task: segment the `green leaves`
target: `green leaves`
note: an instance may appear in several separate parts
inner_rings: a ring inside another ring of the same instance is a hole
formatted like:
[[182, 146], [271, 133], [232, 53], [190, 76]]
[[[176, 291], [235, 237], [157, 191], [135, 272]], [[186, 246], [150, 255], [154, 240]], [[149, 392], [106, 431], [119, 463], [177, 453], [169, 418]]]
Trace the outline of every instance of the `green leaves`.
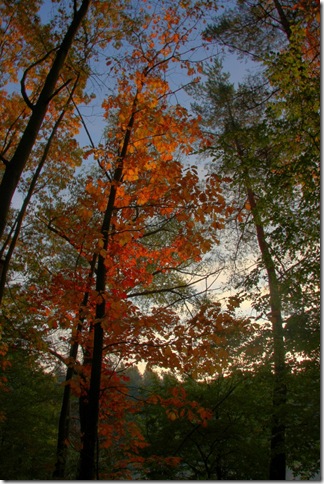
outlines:
[[56, 443], [56, 424], [58, 416], [58, 408], [57, 403], [61, 393], [58, 383], [50, 374], [45, 374], [38, 366], [34, 359], [24, 349], [10, 347], [10, 366], [5, 372], [7, 380], [6, 387], [1, 389], [0, 396], [1, 410], [3, 414], [0, 423], [1, 440], [0, 447], [0, 474], [7, 479], [17, 480], [22, 479], [36, 479], [46, 480], [51, 478], [53, 461]]

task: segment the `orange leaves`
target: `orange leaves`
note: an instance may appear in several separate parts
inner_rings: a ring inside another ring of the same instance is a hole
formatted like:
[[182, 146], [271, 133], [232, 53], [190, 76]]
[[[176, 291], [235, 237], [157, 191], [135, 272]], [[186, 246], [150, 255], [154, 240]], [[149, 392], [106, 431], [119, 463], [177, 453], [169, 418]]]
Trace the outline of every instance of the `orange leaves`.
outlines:
[[167, 408], [166, 412], [168, 419], [170, 419], [172, 421], [177, 420], [175, 419], [179, 418], [179, 416], [178, 412], [176, 410], [168, 409]]
[[249, 201], [247, 200], [244, 205], [244, 208], [249, 211], [251, 210], [251, 205]]
[[167, 419], [173, 422], [180, 420], [188, 420], [195, 425], [201, 425], [205, 428], [208, 424], [208, 420], [212, 419], [213, 413], [210, 409], [203, 407], [197, 402], [188, 397], [186, 390], [179, 382], [177, 385], [168, 389], [169, 396], [153, 395], [148, 399], [147, 403], [164, 407]]
[[144, 205], [151, 199], [151, 191], [149, 188], [145, 187], [139, 193], [137, 197], [137, 203], [139, 206]]
[[197, 408], [197, 412], [201, 420], [201, 424], [204, 428], [205, 427], [208, 425], [208, 420], [210, 420], [212, 418], [213, 414], [212, 410], [201, 407], [199, 408]]
[[138, 170], [135, 168], [128, 168], [130, 169], [126, 169], [124, 172], [123, 178], [125, 182], [132, 182], [138, 180]]
[[[111, 69], [117, 76], [116, 91], [102, 103], [107, 123], [104, 143], [87, 151], [86, 155], [90, 176], [75, 179], [73, 207], [68, 205], [55, 213], [55, 229], [72, 252], [66, 255], [68, 269], [63, 270], [54, 266], [57, 276], [50, 274], [51, 283], [39, 298], [35, 297], [35, 304], [44, 297], [46, 304], [36, 310], [51, 332], [54, 327], [76, 331], [76, 326], [82, 327], [82, 335], [78, 340], [89, 357], [99, 324], [104, 331], [104, 354], [100, 432], [103, 439], [103, 445], [108, 448], [114, 438], [120, 445], [126, 435], [140, 447], [144, 445], [139, 430], [130, 423], [123, 428], [128, 399], [119, 397], [126, 389], [108, 367], [117, 361], [142, 360], [181, 371], [184, 363], [194, 370], [206, 353], [206, 345], [216, 344], [216, 339], [208, 336], [211, 330], [221, 330], [212, 317], [219, 317], [216, 310], [199, 314], [195, 321], [183, 321], [177, 312], [152, 304], [167, 292], [169, 279], [161, 276], [199, 259], [210, 250], [214, 239], [209, 227], [219, 222], [219, 211], [223, 204], [218, 182], [211, 177], [206, 187], [200, 188], [200, 174], [197, 165], [184, 169], [179, 159], [195, 151], [203, 138], [197, 119], [193, 118], [184, 107], [178, 104], [167, 80], [171, 59], [181, 63], [180, 47], [190, 33], [179, 14], [179, 7], [166, 8], [162, 1], [160, 19], [154, 14], [147, 30], [126, 37], [131, 49], [123, 49], [124, 58]], [[186, 418], [201, 422], [207, 421], [208, 413], [204, 410], [189, 404], [181, 388], [173, 391], [168, 402], [170, 419]], [[170, 289], [174, 297], [185, 295], [185, 282], [180, 274], [179, 278], [170, 277]], [[182, 66], [191, 77], [197, 71], [188, 60], [183, 60]], [[146, 307], [135, 303], [139, 294], [152, 296]], [[70, 384], [76, 394], [81, 392], [79, 381], [76, 377]], [[117, 388], [113, 398], [104, 399], [104, 393], [111, 388]], [[99, 305], [104, 307], [105, 313], [96, 311]], [[99, 272], [104, 284], [93, 284], [99, 280]], [[190, 18], [190, 11], [182, 12]]]
[[220, 303], [210, 303], [202, 306], [195, 316], [186, 322], [184, 327], [180, 325], [173, 329], [173, 336], [183, 344], [179, 348], [179, 356], [182, 360], [182, 364], [185, 370], [194, 378], [199, 378], [213, 375], [229, 365], [235, 356], [231, 348], [232, 341], [239, 337], [244, 338], [244, 334], [247, 330], [247, 321], [237, 317], [233, 311], [239, 304], [237, 298], [230, 298], [229, 302], [230, 310], [222, 310]]
[[93, 214], [93, 211], [90, 209], [85, 207], [81, 207], [79, 211], [80, 216], [86, 221], [89, 221], [91, 218]]
[[[128, 470], [130, 463], [133, 469], [141, 465], [143, 459], [140, 455], [140, 451], [147, 446], [139, 426], [131, 415], [141, 410], [141, 405], [139, 401], [134, 401], [128, 397], [128, 389], [123, 380], [117, 373], [110, 370], [104, 370], [102, 377], [105, 390], [102, 394], [101, 401], [99, 428], [100, 441], [103, 455], [107, 451], [109, 456], [113, 458], [113, 471], [106, 476], [101, 474], [102, 479], [109, 478], [120, 479], [131, 478], [131, 474], [128, 475]], [[105, 398], [107, 394], [109, 397]]]
[[[102, 103], [106, 122], [105, 143], [88, 150], [85, 155], [89, 176], [78, 173], [68, 197], [62, 196], [62, 208], [50, 203], [49, 215], [52, 233], [44, 242], [54, 246], [53, 254], [47, 254], [48, 271], [42, 288], [30, 294], [30, 315], [47, 334], [59, 333], [65, 340], [57, 340], [67, 346], [71, 334], [78, 334], [75, 340], [82, 346], [83, 353], [90, 361], [94, 337], [100, 324], [104, 331], [101, 399], [100, 444], [110, 450], [120, 448], [134, 455], [145, 443], [138, 428], [127, 419], [127, 413], [133, 411], [124, 385], [110, 368], [118, 361], [143, 360], [180, 371], [186, 363], [193, 372], [206, 353], [206, 346], [223, 342], [211, 332], [221, 329], [214, 319], [219, 316], [216, 310], [199, 314], [195, 321], [183, 321], [177, 312], [154, 304], [166, 294], [169, 284], [173, 297], [185, 297], [185, 276], [162, 278], [200, 258], [210, 250], [215, 237], [209, 230], [220, 223], [219, 211], [223, 205], [219, 184], [211, 178], [206, 187], [200, 188], [200, 174], [197, 165], [184, 170], [180, 159], [196, 151], [203, 138], [198, 123], [178, 101], [167, 80], [177, 67], [176, 63], [169, 65], [173, 60], [191, 76], [201, 69], [182, 59], [181, 48], [190, 34], [195, 15], [183, 1], [180, 6], [169, 1], [170, 8], [158, 2], [154, 5], [162, 14], [146, 18], [147, 31], [128, 28], [122, 50], [123, 57], [110, 68], [116, 76], [116, 91]], [[208, 418], [208, 411], [188, 403], [182, 387], [173, 390], [168, 401], [167, 415], [170, 420], [187, 418], [192, 421], [204, 423]], [[77, 150], [76, 143], [68, 142], [61, 147], [57, 144], [52, 152], [53, 159], [62, 157], [71, 167], [77, 166], [78, 156], [68, 154]], [[95, 2], [93, 11], [101, 13], [97, 26], [107, 25], [111, 11], [107, 2]], [[63, 89], [59, 100], [52, 102], [46, 122], [46, 130], [66, 98]], [[68, 384], [78, 397], [84, 391], [80, 376], [76, 375]], [[70, 137], [79, 129], [78, 120], [71, 115], [66, 126]], [[147, 307], [143, 304], [135, 305], [135, 294], [149, 294]], [[90, 365], [82, 368], [86, 383], [90, 377]], [[99, 271], [105, 280], [102, 287], [95, 284]], [[79, 64], [78, 51], [71, 53], [71, 63], [76, 58]], [[104, 307], [105, 315], [95, 312], [98, 305]], [[57, 240], [61, 241], [60, 253], [55, 252]], [[41, 76], [30, 86], [35, 89]], [[118, 14], [112, 18], [118, 25]], [[226, 358], [225, 349], [219, 358]], [[187, 16], [190, 26], [184, 25]], [[83, 98], [79, 90], [77, 100]], [[56, 184], [52, 192], [57, 195]], [[116, 198], [109, 196], [116, 191]], [[104, 227], [103, 220], [109, 220]], [[108, 201], [112, 201], [108, 211]]]

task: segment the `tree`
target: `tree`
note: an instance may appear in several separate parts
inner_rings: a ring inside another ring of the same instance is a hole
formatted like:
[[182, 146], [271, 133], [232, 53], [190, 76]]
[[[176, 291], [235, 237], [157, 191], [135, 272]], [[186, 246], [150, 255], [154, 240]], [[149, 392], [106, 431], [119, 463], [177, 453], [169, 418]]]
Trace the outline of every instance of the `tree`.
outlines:
[[[267, 281], [269, 292], [270, 319], [272, 326], [274, 373], [275, 378], [273, 398], [274, 416], [271, 445], [272, 453], [272, 466], [282, 477], [286, 469], [284, 448], [285, 432], [284, 418], [277, 416], [282, 414], [286, 401], [286, 382], [285, 353], [283, 333], [283, 324], [282, 303], [276, 267], [267, 238], [263, 212], [259, 207], [265, 207], [269, 211], [269, 205], [265, 205], [263, 193], [268, 198], [268, 187], [264, 188], [260, 182], [260, 174], [266, 177], [270, 158], [268, 149], [266, 148], [267, 157], [265, 163], [262, 157], [259, 140], [263, 143], [266, 138], [263, 126], [258, 127], [262, 122], [257, 113], [252, 113], [248, 119], [244, 112], [248, 95], [244, 86], [240, 90], [244, 92], [244, 97], [235, 91], [233, 86], [226, 82], [225, 77], [220, 76], [217, 64], [215, 69], [209, 71], [209, 82], [206, 89], [208, 98], [213, 103], [207, 107], [211, 114], [209, 119], [216, 120], [220, 129], [217, 141], [218, 145], [213, 154], [216, 160], [220, 160], [220, 169], [234, 179], [246, 200], [246, 205], [251, 212], [257, 240], [262, 259], [262, 264], [267, 274]], [[214, 106], [219, 116], [215, 119]], [[267, 219], [271, 218], [266, 214]]]
[[[113, 39], [117, 44], [120, 32], [112, 33], [115, 22], [121, 21], [121, 33], [130, 19], [122, 9], [128, 5], [128, 0], [113, 8], [88, 1], [80, 3], [74, 2], [69, 12], [58, 7], [57, 13], [48, 25], [37, 1], [27, 7], [18, 2], [14, 5], [5, 3], [2, 8], [4, 39], [1, 62], [1, 69], [7, 72], [3, 77], [2, 96], [2, 144], [1, 155], [3, 174], [0, 189], [0, 198], [3, 209], [0, 221], [0, 233], [3, 240], [0, 251], [2, 263], [0, 294], [2, 300], [5, 281], [12, 256], [29, 203], [36, 190], [40, 190], [43, 183], [56, 181], [57, 185], [67, 183], [65, 177], [71, 176], [76, 167], [76, 159], [80, 160], [80, 150], [75, 137], [79, 130], [81, 123], [78, 106], [82, 103], [86, 104], [93, 98], [85, 92], [86, 83], [91, 73], [90, 61], [98, 55], [98, 44], [102, 50]], [[17, 215], [15, 210], [9, 210], [12, 198], [17, 188], [23, 195], [22, 207]], [[10, 84], [10, 95], [4, 89], [6, 84]], [[9, 50], [6, 46], [12, 43], [16, 47]], [[21, 76], [19, 93], [18, 77]], [[45, 168], [46, 176], [41, 175]]]
[[[145, 457], [142, 477], [147, 479], [190, 480], [238, 480], [265, 479], [267, 471], [266, 466], [268, 454], [267, 445], [267, 425], [271, 410], [267, 396], [271, 391], [268, 379], [263, 376], [239, 373], [225, 376], [219, 375], [207, 382], [197, 381], [189, 377], [179, 380], [167, 373], [148, 384], [143, 382], [142, 392], [146, 402], [138, 417], [148, 444], [140, 453]], [[252, 403], [258, 407], [258, 411], [252, 414], [250, 410]]]
[[[62, 73], [66, 59], [72, 46], [74, 38], [83, 20], [86, 16], [90, 1], [84, 0], [78, 10], [75, 8], [72, 21], [66, 32], [64, 37], [58, 47], [46, 52], [31, 65], [27, 67], [22, 78], [21, 83], [22, 95], [25, 102], [32, 113], [25, 127], [22, 135], [9, 160], [2, 154], [2, 161], [4, 161], [5, 168], [0, 186], [0, 202], [2, 209], [0, 221], [0, 237], [4, 233], [11, 200], [30, 155], [37, 138], [40, 129], [48, 109], [49, 104], [52, 98], [70, 82], [70, 79], [65, 80], [61, 86], [57, 89], [57, 84]], [[56, 53], [53, 62], [41, 86], [37, 100], [31, 101], [26, 91], [26, 78], [28, 71], [43, 63], [56, 49]], [[8, 17], [8, 24], [13, 21], [14, 17], [9, 10], [4, 12]], [[27, 15], [25, 9], [17, 4], [18, 15], [20, 13], [18, 9], [22, 9], [23, 15]], [[24, 28], [19, 17], [18, 18], [18, 24], [20, 28]], [[5, 146], [6, 153], [9, 146]], [[9, 9], [6, 5], [4, 9]]]
[[0, 447], [1, 451], [0, 465], [1, 475], [7, 479], [50, 479], [53, 461], [53, 452], [55, 448], [56, 422], [58, 413], [57, 400], [60, 394], [60, 389], [56, 378], [43, 370], [35, 360], [35, 356], [29, 353], [17, 344], [10, 348], [10, 353], [8, 357], [8, 365], [4, 373], [6, 380], [5, 385], [2, 389], [0, 398], [2, 415], [0, 423], [1, 437]]
[[[221, 114], [221, 134], [218, 144], [217, 159], [223, 158], [222, 165], [244, 191], [247, 201], [245, 205], [252, 215], [264, 266], [267, 270], [273, 334], [276, 383], [274, 389], [274, 419], [272, 435], [272, 455], [270, 463], [270, 478], [281, 479], [285, 477], [285, 453], [284, 449], [285, 429], [283, 410], [286, 404], [285, 361], [283, 311], [299, 313], [299, 300], [290, 297], [289, 304], [286, 298], [293, 286], [304, 301], [309, 287], [307, 280], [310, 272], [317, 278], [318, 257], [312, 268], [300, 255], [301, 243], [306, 251], [318, 248], [318, 217], [304, 217], [306, 198], [314, 209], [318, 203], [316, 181], [318, 174], [318, 157], [316, 147], [318, 111], [308, 101], [312, 96], [312, 103], [318, 104], [318, 96], [311, 89], [312, 95], [306, 94], [303, 87], [306, 79], [315, 85], [319, 79], [316, 70], [318, 51], [314, 37], [316, 30], [316, 7], [314, 2], [309, 17], [305, 15], [305, 5], [298, 2], [294, 5], [285, 6], [275, 0], [265, 6], [259, 2], [245, 3], [239, 1], [237, 11], [227, 11], [206, 31], [206, 35], [216, 42], [244, 55], [248, 55], [264, 65], [264, 85], [270, 84], [268, 93], [256, 86], [240, 86], [237, 93], [219, 73], [219, 67], [209, 71], [209, 80], [206, 85], [207, 96], [212, 105], [206, 107], [209, 113], [216, 107], [210, 118], [216, 120], [216, 112]], [[296, 112], [302, 104], [307, 105], [307, 133], [307, 142], [304, 136], [305, 128], [297, 121]], [[300, 241], [300, 221], [310, 228]], [[304, 138], [303, 149], [293, 147], [299, 136]], [[312, 171], [311, 180], [305, 181], [303, 175], [308, 168]], [[312, 289], [314, 298], [319, 290], [316, 282]], [[260, 175], [267, 180], [267, 186], [260, 185]], [[312, 49], [307, 39], [310, 29]], [[250, 280], [253, 286], [256, 280], [254, 271], [254, 278]], [[295, 238], [299, 239], [298, 246], [293, 242]], [[257, 309], [265, 308], [261, 302]], [[285, 132], [283, 141], [280, 132]], [[294, 270], [298, 267], [298, 276]]]
[[[109, 328], [113, 339], [118, 335], [118, 319], [123, 318], [125, 322], [142, 321], [138, 329], [126, 326], [122, 329], [129, 339], [140, 336], [150, 326], [147, 337], [155, 331], [156, 316], [139, 316], [137, 308], [125, 299], [135, 298], [157, 290], [149, 288], [154, 276], [158, 276], [164, 271], [176, 271], [189, 261], [199, 260], [202, 253], [206, 252], [211, 244], [206, 229], [196, 229], [195, 222], [202, 223], [207, 216], [212, 224], [218, 226], [218, 216], [211, 215], [211, 203], [223, 207], [217, 180], [210, 176], [207, 196], [199, 189], [196, 167], [183, 171], [177, 152], [189, 153], [200, 134], [195, 120], [187, 121], [187, 111], [178, 105], [168, 105], [166, 101], [172, 92], [164, 78], [169, 62], [178, 60], [180, 46], [185, 42], [187, 33], [181, 33], [176, 10], [165, 8], [161, 25], [151, 21], [152, 39], [144, 31], [138, 39], [135, 29], [131, 31], [130, 39], [135, 46], [124, 64], [131, 73], [128, 81], [122, 76], [119, 81], [119, 94], [107, 100], [104, 107], [109, 115], [108, 142], [103, 155], [103, 148], [92, 149], [90, 153], [99, 159], [98, 187], [89, 177], [85, 196], [84, 188], [74, 213], [69, 209], [69, 219], [61, 217], [57, 212], [47, 223], [48, 228], [68, 243], [78, 262], [76, 272], [71, 259], [63, 272], [52, 278], [51, 269], [64, 267], [60, 262], [37, 259], [36, 266], [43, 264], [48, 273], [37, 281], [38, 290], [31, 297], [29, 307], [33, 313], [38, 304], [39, 324], [45, 317], [47, 329], [44, 333], [44, 339], [55, 332], [59, 324], [61, 328], [74, 327], [70, 357], [73, 361], [60, 357], [70, 365], [75, 373], [75, 361], [80, 339], [86, 354], [82, 372], [78, 371], [76, 377], [82, 376], [85, 386], [81, 402], [88, 400], [94, 411], [82, 406], [82, 415], [87, 412], [91, 418], [81, 418], [81, 429], [85, 431], [83, 455], [87, 456], [87, 444], [93, 456], [95, 439], [93, 435], [97, 430], [99, 396], [103, 342], [102, 335]], [[178, 320], [172, 312], [160, 311], [164, 327], [170, 321], [178, 325]], [[166, 234], [167, 246], [154, 245], [154, 235], [160, 232]], [[91, 367], [97, 372], [90, 377], [90, 394], [88, 399], [87, 381]], [[53, 293], [49, 294], [49, 284], [45, 289], [44, 280], [53, 280]], [[90, 330], [89, 343], [86, 330], [80, 336], [79, 325]], [[93, 473], [93, 457], [90, 466], [83, 464], [87, 472]], [[73, 291], [75, 275], [81, 286]], [[80, 247], [80, 225], [85, 238]], [[131, 293], [131, 289], [141, 285], [141, 291]], [[89, 232], [89, 220], [95, 212], [91, 225], [93, 231]], [[95, 362], [90, 360], [92, 352], [99, 359]], [[187, 61], [183, 59], [183, 66], [192, 69]], [[151, 125], [145, 126], [144, 119], [151, 119]], [[196, 10], [189, 11], [187, 16], [196, 15]], [[191, 200], [192, 193], [197, 201], [195, 205]], [[166, 350], [163, 358], [170, 359]], [[94, 277], [96, 281], [96, 288], [92, 287]], [[108, 347], [112, 344], [108, 339], [105, 343]], [[173, 289], [182, 290], [179, 284]], [[105, 289], [109, 280], [109, 292]], [[91, 340], [94, 333], [93, 351]], [[177, 223], [182, 227], [178, 232]], [[160, 354], [157, 349], [155, 359]], [[120, 73], [120, 65], [116, 73]]]
[[[143, 376], [142, 397], [144, 403], [135, 419], [139, 422], [148, 445], [141, 450], [141, 455], [145, 457], [140, 475], [142, 479], [199, 480], [219, 479], [224, 480], [257, 480], [268, 479], [268, 445], [272, 416], [272, 379], [271, 368], [268, 364], [253, 371], [237, 372], [226, 375], [220, 375], [207, 381], [197, 381], [189, 377], [178, 379], [167, 373], [160, 376], [146, 371]], [[289, 375], [287, 381], [289, 390], [286, 446], [287, 444], [287, 466], [294, 471], [295, 477], [301, 476], [306, 479], [312, 478], [319, 469], [319, 442], [318, 419], [319, 401], [318, 370], [309, 372], [300, 369]], [[308, 386], [308, 397], [304, 394]]]
[[[20, 233], [22, 224], [29, 204], [32, 197], [43, 167], [47, 159], [54, 139], [70, 103], [74, 92], [74, 88], [78, 85], [76, 81], [65, 106], [55, 124], [46, 144], [38, 165], [36, 170], [30, 182], [27, 194], [20, 209], [11, 231], [7, 239], [2, 246], [0, 253], [0, 258], [2, 262], [0, 277], [0, 305], [3, 298], [7, 276], [11, 261]], [[71, 159], [71, 166], [74, 165]]]

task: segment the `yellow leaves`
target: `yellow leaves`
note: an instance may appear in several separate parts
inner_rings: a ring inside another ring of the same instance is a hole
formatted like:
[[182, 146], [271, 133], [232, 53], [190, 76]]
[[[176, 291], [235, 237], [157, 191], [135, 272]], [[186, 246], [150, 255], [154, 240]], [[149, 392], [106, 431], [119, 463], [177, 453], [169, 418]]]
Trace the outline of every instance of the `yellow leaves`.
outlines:
[[125, 170], [123, 177], [124, 181], [132, 182], [138, 180], [139, 177], [137, 168], [129, 168]]

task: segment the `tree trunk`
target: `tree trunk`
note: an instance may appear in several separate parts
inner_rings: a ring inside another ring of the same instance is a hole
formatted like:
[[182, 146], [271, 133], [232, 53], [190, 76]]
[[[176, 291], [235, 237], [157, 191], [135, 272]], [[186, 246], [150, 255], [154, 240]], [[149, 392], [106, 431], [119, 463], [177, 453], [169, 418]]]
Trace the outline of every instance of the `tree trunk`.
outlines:
[[[90, 387], [88, 395], [88, 402], [85, 408], [86, 412], [85, 426], [83, 440], [83, 447], [80, 456], [80, 466], [78, 480], [93, 480], [96, 478], [95, 459], [95, 454], [98, 431], [99, 409], [100, 391], [103, 343], [103, 329], [100, 322], [97, 322], [94, 327], [94, 339], [91, 374]], [[103, 311], [105, 304], [103, 302]]]
[[[0, 252], [0, 259], [2, 262], [2, 270], [0, 274], [0, 305], [1, 305], [4, 293], [5, 286], [12, 256], [14, 251], [19, 237], [22, 224], [29, 204], [32, 197], [41, 172], [45, 163], [54, 138], [55, 138], [57, 131], [71, 101], [76, 87], [77, 87], [78, 80], [77, 79], [70, 94], [64, 109], [55, 123], [47, 142], [42, 156], [36, 170], [30, 183], [28, 191], [18, 215], [14, 226], [3, 245]], [[5, 257], [3, 256], [9, 243], [9, 246]]]
[[[96, 291], [99, 298], [101, 295], [101, 301], [96, 304], [96, 319], [93, 330], [93, 344], [91, 364], [91, 369], [90, 386], [88, 396], [88, 402], [83, 410], [85, 413], [85, 429], [83, 437], [83, 446], [80, 455], [80, 462], [78, 480], [94, 480], [98, 471], [95, 465], [95, 452], [98, 436], [99, 405], [103, 347], [103, 339], [104, 335], [101, 323], [106, 314], [106, 304], [105, 300], [106, 286], [106, 275], [105, 258], [99, 254], [96, 276]], [[137, 99], [137, 93], [134, 98], [131, 114], [125, 133], [122, 149], [118, 158], [103, 222], [101, 232], [103, 239], [103, 251], [106, 252], [108, 248], [109, 234], [118, 185], [122, 179], [124, 160], [126, 156], [136, 115]]]
[[283, 327], [280, 292], [274, 264], [265, 235], [262, 223], [259, 216], [255, 199], [252, 189], [248, 187], [247, 190], [249, 203], [250, 203], [257, 234], [257, 238], [259, 246], [266, 269], [268, 277], [270, 300], [273, 341], [274, 367], [273, 409], [272, 425], [271, 432], [271, 450], [269, 472], [269, 480], [285, 480], [286, 476], [285, 429], [285, 410], [287, 389], [286, 388], [285, 350], [283, 332]]
[[[96, 320], [93, 329], [93, 340], [92, 357], [90, 361], [91, 367], [90, 387], [87, 397], [87, 404], [84, 400], [81, 405], [83, 416], [84, 427], [83, 444], [80, 456], [79, 480], [95, 480], [95, 452], [98, 430], [99, 410], [100, 388], [103, 346], [103, 329], [101, 323], [106, 314], [105, 294], [106, 288], [106, 273], [105, 260], [103, 256], [99, 254], [96, 276], [96, 290], [98, 297], [101, 296], [101, 301], [96, 304]], [[109, 231], [117, 190], [116, 185], [112, 185], [106, 210], [101, 232], [103, 236], [103, 250], [107, 252]], [[116, 170], [114, 180], [116, 182], [120, 181], [122, 173], [122, 164]]]
[[[271, 432], [269, 476], [269, 480], [285, 480], [286, 470], [285, 435], [286, 434], [285, 419], [284, 415], [287, 397], [286, 378], [285, 350], [281, 302], [279, 286], [274, 263], [269, 248], [253, 191], [250, 184], [248, 171], [244, 170], [245, 187], [250, 205], [252, 213], [254, 225], [256, 229], [258, 243], [268, 278], [270, 300], [271, 318], [273, 342], [274, 378], [274, 383], [272, 400], [273, 404], [273, 410]], [[235, 142], [239, 159], [244, 161], [244, 154], [239, 141], [236, 137]], [[229, 116], [235, 128], [234, 118], [229, 108]]]
[[288, 40], [290, 39], [291, 35], [291, 27], [288, 19], [285, 13], [284, 9], [281, 4], [279, 0], [274, 0], [274, 4], [277, 11], [279, 15], [280, 21]]
[[[54, 479], [63, 479], [65, 476], [65, 470], [67, 457], [69, 433], [69, 431], [71, 388], [69, 383], [73, 377], [74, 371], [74, 367], [77, 357], [79, 346], [79, 340], [82, 330], [84, 321], [83, 310], [87, 307], [89, 298], [89, 291], [84, 293], [79, 312], [79, 321], [76, 330], [75, 335], [72, 335], [72, 341], [69, 356], [69, 362], [66, 373], [65, 384], [59, 422], [57, 446], [57, 459], [53, 476]], [[91, 284], [97, 259], [97, 255], [94, 253], [91, 263], [88, 277], [89, 287]], [[80, 413], [81, 434], [83, 431], [82, 424], [84, 423]]]
[[[69, 434], [70, 430], [70, 412], [71, 388], [69, 383], [73, 377], [74, 373], [74, 367], [77, 357], [79, 346], [79, 337], [82, 331], [82, 324], [84, 319], [81, 315], [82, 308], [87, 307], [89, 296], [89, 292], [85, 292], [81, 306], [80, 316], [75, 335], [71, 344], [69, 356], [69, 362], [66, 374], [65, 383], [59, 421], [57, 444], [57, 448], [55, 469], [53, 473], [53, 479], [64, 479], [67, 458]], [[89, 280], [92, 280], [96, 260], [96, 256], [94, 256], [91, 265], [91, 270], [89, 276]], [[82, 420], [80, 416], [80, 421]]]
[[68, 443], [70, 423], [70, 403], [71, 391], [69, 382], [73, 376], [74, 371], [73, 367], [72, 358], [77, 355], [78, 345], [75, 341], [71, 348], [70, 354], [71, 362], [68, 367], [65, 380], [65, 384], [62, 403], [60, 414], [58, 430], [57, 451], [57, 458], [53, 475], [53, 479], [64, 479], [68, 448]]
[[58, 50], [52, 66], [47, 76], [37, 102], [33, 107], [31, 116], [17, 147], [15, 152], [10, 161], [6, 166], [5, 171], [0, 186], [0, 238], [3, 235], [12, 198], [36, 140], [44, 118], [46, 114], [49, 103], [55, 92], [55, 88], [67, 56], [72, 44], [74, 37], [87, 13], [88, 8], [91, 0], [83, 0], [80, 9], [76, 12], [72, 21]]

